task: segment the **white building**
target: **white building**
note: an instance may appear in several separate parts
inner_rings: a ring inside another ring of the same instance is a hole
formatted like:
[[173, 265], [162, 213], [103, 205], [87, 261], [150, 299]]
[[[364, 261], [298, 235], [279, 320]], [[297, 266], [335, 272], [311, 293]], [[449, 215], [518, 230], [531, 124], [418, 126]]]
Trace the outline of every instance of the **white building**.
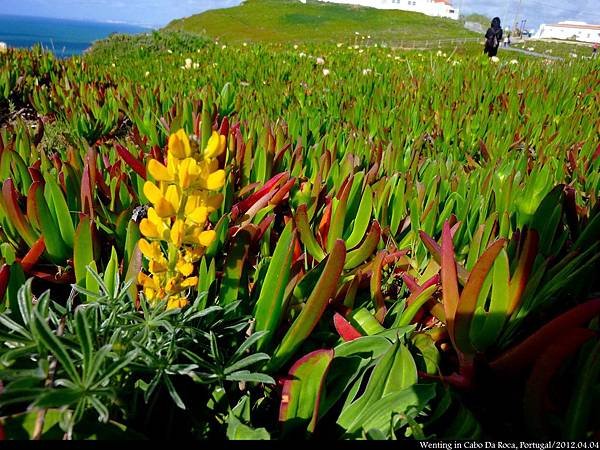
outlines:
[[587, 24], [586, 22], [568, 21], [564, 21], [557, 24], [541, 25], [540, 28], [535, 37], [541, 39], [553, 39], [574, 40], [583, 42], [600, 43], [600, 25]]
[[389, 9], [411, 11], [425, 14], [430, 16], [443, 17], [458, 20], [459, 16], [459, 12], [458, 8], [454, 8], [449, 0], [318, 0], [327, 2], [362, 6], [380, 9]]

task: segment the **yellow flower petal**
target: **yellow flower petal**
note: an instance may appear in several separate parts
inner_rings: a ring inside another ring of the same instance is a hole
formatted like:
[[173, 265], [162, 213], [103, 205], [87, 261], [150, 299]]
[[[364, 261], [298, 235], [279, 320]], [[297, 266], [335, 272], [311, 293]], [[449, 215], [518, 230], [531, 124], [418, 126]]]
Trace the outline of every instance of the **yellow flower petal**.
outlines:
[[179, 210], [180, 204], [180, 197], [179, 192], [176, 186], [174, 185], [170, 185], [167, 189], [166, 191], [165, 198], [169, 203], [172, 207], [175, 212], [173, 215]]
[[198, 283], [198, 277], [189, 277], [191, 278], [186, 278], [180, 285], [182, 288], [193, 287], [197, 285]]
[[140, 224], [140, 232], [146, 237], [153, 239], [160, 239], [161, 237], [156, 225], [146, 218], [143, 218]]
[[225, 182], [225, 170], [219, 170], [210, 174], [206, 180], [206, 185], [207, 189], [212, 190], [220, 190], [224, 186]]
[[169, 151], [173, 156], [179, 159], [183, 159], [187, 157], [191, 156], [191, 149], [189, 140], [187, 135], [183, 129], [180, 129], [174, 134], [170, 136], [168, 145]]
[[220, 139], [219, 134], [215, 131], [213, 131], [211, 136], [208, 141], [203, 153], [205, 159], [209, 159], [213, 158], [218, 155], [220, 147]]
[[170, 240], [176, 247], [180, 247], [182, 245], [184, 234], [184, 223], [181, 219], [177, 219], [173, 225], [171, 229], [170, 236]]
[[205, 206], [201, 206], [196, 208], [189, 214], [187, 216], [188, 219], [196, 223], [196, 224], [203, 225], [206, 221], [208, 217], [208, 210]]
[[172, 204], [164, 198], [161, 198], [157, 204], [155, 204], [155, 210], [158, 216], [162, 218], [168, 218], [174, 216], [176, 213], [176, 211]]
[[161, 260], [150, 260], [149, 265], [149, 269], [151, 273], [156, 274], [162, 273], [166, 272], [168, 268], [166, 263], [166, 259], [164, 258]]
[[143, 187], [143, 192], [146, 197], [151, 203], [155, 204], [163, 197], [161, 189], [154, 184], [150, 181], [146, 181]]
[[151, 159], [148, 163], [147, 169], [154, 179], [160, 181], [173, 181], [174, 177], [172, 173], [165, 166], [155, 159]]
[[194, 268], [193, 264], [190, 263], [185, 261], [184, 259], [180, 259], [177, 263], [176, 267], [179, 272], [185, 277], [187, 277], [192, 273]]
[[151, 244], [147, 241], [144, 239], [140, 239], [138, 242], [138, 246], [141, 252], [146, 258], [151, 260], [156, 258], [157, 254], [155, 246]]
[[213, 230], [209, 230], [207, 231], [203, 231], [199, 236], [199, 243], [204, 246], [207, 247], [212, 244], [212, 243], [216, 238], [216, 232]]
[[173, 309], [180, 309], [185, 307], [188, 303], [187, 299], [186, 298], [177, 296], [179, 297], [170, 297], [168, 300], [167, 304], [167, 308], [168, 310]]

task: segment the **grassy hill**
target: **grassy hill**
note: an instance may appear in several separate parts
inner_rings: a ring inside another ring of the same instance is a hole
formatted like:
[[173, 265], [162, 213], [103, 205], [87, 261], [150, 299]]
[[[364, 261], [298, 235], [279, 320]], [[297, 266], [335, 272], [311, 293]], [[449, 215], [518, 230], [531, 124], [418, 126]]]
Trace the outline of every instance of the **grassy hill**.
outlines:
[[402, 11], [390, 11], [346, 5], [330, 4], [309, 0], [307, 4], [303, 4], [296, 0], [248, 0], [238, 6], [230, 8], [213, 10], [171, 22], [166, 28], [183, 30], [202, 34], [228, 42], [319, 42], [326, 41], [352, 43], [357, 39], [355, 32], [368, 36], [375, 42], [398, 42], [402, 40], [422, 40], [477, 36], [464, 28], [460, 22], [447, 19], [430, 17], [422, 14]]

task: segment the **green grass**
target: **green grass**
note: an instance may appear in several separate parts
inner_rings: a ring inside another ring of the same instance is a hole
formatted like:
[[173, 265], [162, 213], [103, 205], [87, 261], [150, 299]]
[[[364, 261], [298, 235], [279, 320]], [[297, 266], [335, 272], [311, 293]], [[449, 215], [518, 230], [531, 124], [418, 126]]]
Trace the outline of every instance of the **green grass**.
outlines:
[[582, 43], [572, 43], [567, 41], [563, 42], [539, 40], [532, 40], [534, 39], [513, 45], [514, 47], [526, 49], [533, 48], [535, 52], [566, 58], [571, 58], [572, 53], [577, 54], [578, 57], [590, 57], [592, 53], [592, 44]]
[[430, 17], [422, 14], [402, 11], [390, 11], [345, 5], [328, 4], [312, 0], [305, 5], [296, 0], [248, 0], [240, 6], [224, 9], [213, 10], [171, 22], [166, 28], [182, 30], [203, 34], [227, 42], [271, 42], [280, 43], [331, 42], [354, 43], [357, 38], [355, 31], [371, 37], [370, 42], [394, 44], [401, 41], [469, 37], [477, 35], [463, 28], [461, 22], [448, 19]]

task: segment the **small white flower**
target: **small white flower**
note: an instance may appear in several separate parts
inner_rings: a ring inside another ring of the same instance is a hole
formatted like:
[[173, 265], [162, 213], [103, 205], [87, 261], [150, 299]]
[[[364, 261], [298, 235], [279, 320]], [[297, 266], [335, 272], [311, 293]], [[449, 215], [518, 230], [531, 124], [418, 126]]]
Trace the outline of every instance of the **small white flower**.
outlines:
[[111, 65], [112, 67], [116, 67], [115, 63], [112, 63]]
[[317, 57], [316, 60], [316, 64], [320, 65], [324, 65], [325, 64], [325, 60], [321, 57]]
[[455, 60], [453, 60], [452, 63], [453, 66], [455, 66], [461, 63], [459, 62], [461, 61]]
[[244, 47], [247, 47], [247, 43], [245, 41], [243, 44]]
[[512, 59], [511, 61], [510, 59], [510, 64], [518, 64], [518, 60], [514, 59]]
[[298, 45], [296, 44], [292, 47], [296, 50], [298, 49]]
[[575, 53], [570, 53], [570, 57], [575, 58], [576, 58], [579, 56]]
[[192, 59], [190, 58], [186, 58], [185, 61], [185, 66], [186, 68], [190, 68], [192, 65]]
[[496, 56], [492, 56], [491, 59], [492, 62], [497, 63], [501, 60]]
[[242, 86], [246, 87], [250, 85], [250, 83], [243, 81], [242, 80], [239, 84]]
[[145, 72], [145, 77], [148, 77], [150, 74], [150, 72], [148, 71]]
[[359, 49], [359, 45], [354, 45], [354, 49]]
[[389, 58], [393, 57], [392, 56], [392, 55], [388, 53], [387, 56]]
[[362, 53], [365, 51], [363, 49], [358, 49], [360, 50], [357, 52]]
[[299, 55], [300, 58], [302, 58], [306, 57], [306, 54], [304, 52], [300, 52]]
[[347, 48], [348, 50], [352, 50], [353, 47], [352, 46], [348, 46]]
[[200, 66], [200, 64], [196, 62], [197, 63], [193, 63], [193, 67], [194, 69], [198, 69]]
[[442, 54], [443, 57], [447, 57], [447, 54], [445, 53]]
[[372, 37], [369, 35], [366, 37], [369, 39]]
[[171, 51], [173, 50], [168, 49], [167, 52], [170, 54], [174, 53]]
[[422, 54], [420, 53], [418, 53], [418, 57], [422, 57]]
[[223, 46], [220, 48], [225, 49], [228, 47], [226, 45], [221, 45]]
[[324, 67], [323, 71], [322, 71], [324, 76], [328, 76], [330, 74], [330, 70], [325, 68]]
[[534, 47], [530, 47], [526, 49], [529, 51], [533, 51], [536, 49]]
[[397, 61], [401, 59], [401, 57], [400, 56], [396, 56], [394, 59]]
[[376, 42], [374, 45], [375, 48], [378, 48], [378, 44]]
[[355, 34], [355, 35], [359, 35], [360, 33], [356, 31]]
[[361, 39], [364, 40], [365, 38], [365, 36], [361, 36]]
[[341, 48], [343, 45], [343, 43], [337, 43], [337, 48]]
[[444, 53], [440, 50], [438, 50], [436, 54], [438, 56], [442, 56], [442, 53]]
[[373, 71], [369, 68], [365, 69], [363, 69], [362, 72], [363, 75], [367, 75], [371, 73]]

